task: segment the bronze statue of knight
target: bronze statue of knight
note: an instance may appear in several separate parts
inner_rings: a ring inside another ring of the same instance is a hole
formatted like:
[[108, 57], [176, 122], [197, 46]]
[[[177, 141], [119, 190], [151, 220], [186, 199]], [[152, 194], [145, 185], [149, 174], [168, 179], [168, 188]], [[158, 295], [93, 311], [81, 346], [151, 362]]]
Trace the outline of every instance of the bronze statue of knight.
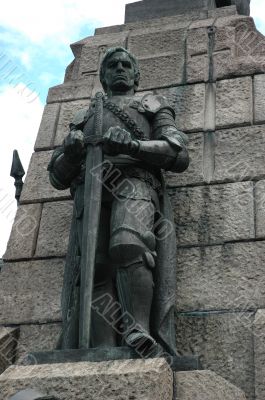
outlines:
[[[174, 111], [162, 96], [153, 94], [139, 95], [130, 92], [129, 94], [104, 96], [103, 128], [104, 138], [103, 148], [104, 156], [103, 171], [103, 191], [93, 297], [93, 303], [107, 295], [111, 302], [108, 306], [108, 310], [95, 308], [92, 317], [92, 326], [91, 347], [112, 347], [124, 345], [134, 347], [144, 342], [143, 352], [148, 352], [159, 340], [152, 328], [152, 313], [155, 285], [160, 285], [154, 277], [159, 266], [157, 262], [157, 223], [161, 210], [161, 199], [165, 194], [161, 173], [161, 169], [177, 172], [183, 172], [188, 167], [188, 158], [185, 135], [176, 128]], [[84, 157], [76, 157], [72, 153], [67, 154], [67, 140], [71, 137], [83, 137], [84, 143], [93, 139], [95, 109], [93, 98], [89, 108], [78, 112], [70, 126], [70, 133], [61, 147], [55, 150], [49, 166], [51, 183], [60, 190], [70, 187], [74, 202], [74, 209], [67, 262], [68, 266], [65, 275], [62, 302], [64, 318], [64, 327], [59, 348], [78, 348], [79, 279], [83, 222], [84, 196]], [[80, 145], [79, 154], [85, 149]], [[116, 54], [124, 52], [118, 48]]]

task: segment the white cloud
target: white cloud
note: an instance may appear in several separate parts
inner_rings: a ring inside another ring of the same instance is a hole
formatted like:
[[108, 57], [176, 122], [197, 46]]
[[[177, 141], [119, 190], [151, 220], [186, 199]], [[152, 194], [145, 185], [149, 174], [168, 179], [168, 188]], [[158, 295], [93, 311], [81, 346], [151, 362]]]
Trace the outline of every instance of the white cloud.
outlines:
[[6, 244], [11, 227], [12, 217], [16, 208], [16, 203], [13, 199], [15, 194], [14, 181], [9, 175], [11, 167], [13, 149], [18, 149], [24, 169], [26, 170], [32, 153], [43, 109], [42, 105], [37, 94], [33, 92], [22, 83], [13, 87], [9, 85], [0, 87], [1, 132], [1, 136], [2, 144], [0, 148], [1, 169], [0, 170], [0, 223], [1, 227], [0, 234], [0, 257], [4, 253]]
[[[41, 2], [34, 0], [26, 0], [22, 1], [16, 0], [9, 0], [1, 10], [0, 17], [0, 25], [9, 29], [19, 32], [27, 37], [33, 42], [38, 43], [48, 39], [64, 41], [68, 44], [73, 34], [79, 31], [81, 25], [88, 24], [96, 20], [98, 24], [108, 25], [119, 24], [123, 22], [124, 18], [125, 4], [134, 2], [136, 0], [99, 0], [95, 1], [83, 0], [48, 0]], [[264, 0], [251, 0], [251, 15], [265, 20], [265, 13]]]
[[103, 0], [92, 1], [86, 0], [46, 0], [46, 2], [41, 2], [34, 0], [26, 0], [22, 1], [16, 0], [9, 0], [1, 10], [0, 17], [0, 24], [5, 27], [20, 32], [34, 42], [40, 42], [48, 38], [53, 38], [54, 40], [69, 41], [73, 33], [79, 30], [80, 26], [93, 20], [97, 21], [102, 24], [111, 25], [123, 22], [124, 11], [126, 3], [134, 2], [134, 0], [113, 0], [109, 1]]
[[26, 51], [22, 51], [16, 56], [18, 56], [20, 60], [22, 65], [26, 67], [28, 69], [30, 69], [31, 65], [31, 56], [29, 52], [25, 50]]
[[51, 83], [54, 79], [54, 75], [48, 72], [42, 72], [44, 73], [40, 73], [39, 77], [39, 81], [40, 81], [48, 88], [51, 84]]
[[257, 29], [264, 35], [265, 35], [265, 15], [264, 0], [252, 0], [250, 4], [251, 6], [251, 15], [254, 19], [256, 22]]
[[251, 15], [254, 19], [256, 17], [260, 19], [263, 19], [265, 24], [265, 13], [264, 0], [251, 0]]

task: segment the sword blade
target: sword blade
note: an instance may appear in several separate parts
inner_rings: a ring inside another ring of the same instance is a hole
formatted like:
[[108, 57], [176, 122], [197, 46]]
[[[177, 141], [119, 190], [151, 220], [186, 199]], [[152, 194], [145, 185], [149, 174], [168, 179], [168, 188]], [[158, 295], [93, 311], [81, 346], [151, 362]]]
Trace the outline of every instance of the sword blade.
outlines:
[[[99, 144], [94, 146], [90, 145], [87, 146], [86, 165], [85, 179], [84, 202], [83, 230], [82, 239], [80, 290], [80, 305], [79, 328], [79, 347], [87, 350], [90, 346], [91, 324], [91, 310], [93, 295], [93, 290], [95, 265], [99, 226], [101, 208], [102, 186], [102, 166], [103, 157], [102, 146]], [[96, 97], [95, 124], [95, 135], [98, 137], [102, 136], [103, 108], [102, 95], [100, 92]]]

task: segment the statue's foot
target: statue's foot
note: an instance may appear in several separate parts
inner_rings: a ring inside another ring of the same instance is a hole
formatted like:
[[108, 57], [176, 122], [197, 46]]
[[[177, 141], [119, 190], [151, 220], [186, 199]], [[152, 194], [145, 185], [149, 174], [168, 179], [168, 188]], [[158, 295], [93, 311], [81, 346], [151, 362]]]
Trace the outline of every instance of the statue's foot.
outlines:
[[132, 348], [140, 355], [144, 358], [152, 357], [157, 353], [158, 349], [158, 344], [147, 332], [143, 331], [132, 331], [126, 336], [124, 340], [127, 345]]

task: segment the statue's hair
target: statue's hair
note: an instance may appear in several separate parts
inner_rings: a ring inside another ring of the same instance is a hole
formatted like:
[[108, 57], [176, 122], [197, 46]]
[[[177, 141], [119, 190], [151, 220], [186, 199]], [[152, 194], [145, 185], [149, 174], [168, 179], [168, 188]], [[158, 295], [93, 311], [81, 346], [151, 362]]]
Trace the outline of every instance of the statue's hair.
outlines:
[[106, 52], [102, 60], [100, 68], [100, 81], [105, 92], [107, 88], [106, 85], [104, 78], [106, 69], [106, 65], [108, 60], [111, 56], [117, 52], [123, 52], [127, 54], [132, 62], [134, 68], [135, 80], [134, 78], [135, 89], [138, 87], [140, 78], [140, 73], [138, 63], [136, 57], [123, 47], [112, 47], [114, 48], [109, 48]]

